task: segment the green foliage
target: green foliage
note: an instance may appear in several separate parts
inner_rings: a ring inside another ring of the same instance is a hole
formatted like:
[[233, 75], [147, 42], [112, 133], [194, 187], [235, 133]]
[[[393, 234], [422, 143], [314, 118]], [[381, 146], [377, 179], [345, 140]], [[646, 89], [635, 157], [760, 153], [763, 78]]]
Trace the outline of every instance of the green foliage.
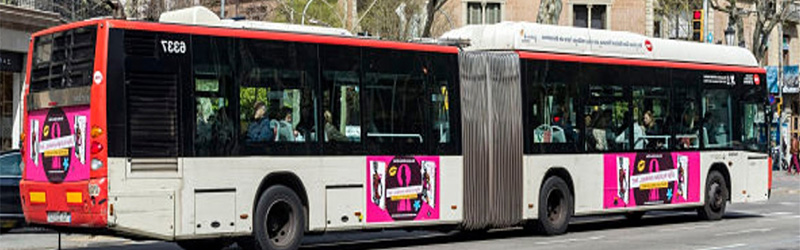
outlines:
[[249, 87], [241, 87], [240, 90], [240, 120], [249, 120], [253, 118], [254, 112], [254, 105], [257, 101], [261, 101], [266, 105], [268, 110], [270, 104], [267, 95], [269, 91], [269, 88]]

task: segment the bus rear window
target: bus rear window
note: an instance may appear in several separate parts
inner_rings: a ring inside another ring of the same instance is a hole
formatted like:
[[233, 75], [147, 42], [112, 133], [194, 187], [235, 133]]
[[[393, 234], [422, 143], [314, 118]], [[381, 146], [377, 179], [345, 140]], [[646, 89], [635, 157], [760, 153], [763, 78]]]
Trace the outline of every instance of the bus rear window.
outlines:
[[34, 51], [31, 74], [30, 87], [31, 92], [35, 92], [81, 86], [86, 86], [91, 85], [95, 51], [96, 35], [96, 26], [89, 26], [40, 36], [36, 37], [34, 43]]

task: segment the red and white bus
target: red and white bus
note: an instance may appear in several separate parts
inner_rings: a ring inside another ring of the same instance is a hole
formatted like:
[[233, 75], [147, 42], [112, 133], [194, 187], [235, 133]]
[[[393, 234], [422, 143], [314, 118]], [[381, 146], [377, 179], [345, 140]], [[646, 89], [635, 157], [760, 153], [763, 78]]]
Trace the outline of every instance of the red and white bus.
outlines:
[[469, 42], [460, 46], [393, 42], [354, 37], [341, 30], [220, 19], [206, 9], [198, 7], [163, 14], [159, 23], [105, 19], [77, 22], [34, 33], [28, 58], [23, 141], [24, 174], [20, 189], [26, 221], [67, 230], [94, 229], [125, 235], [175, 241], [185, 247], [211, 249], [236, 239], [244, 246], [265, 249], [296, 249], [305, 233], [392, 228], [457, 228], [468, 230], [521, 226], [536, 228], [547, 234], [565, 234], [571, 216], [623, 213], [633, 220], [650, 210], [695, 208], [704, 219], [721, 219], [726, 203], [768, 200], [770, 190], [767, 145], [768, 118], [764, 72], [749, 53], [741, 48], [655, 39], [627, 33], [518, 23], [466, 27], [446, 33], [441, 40]]

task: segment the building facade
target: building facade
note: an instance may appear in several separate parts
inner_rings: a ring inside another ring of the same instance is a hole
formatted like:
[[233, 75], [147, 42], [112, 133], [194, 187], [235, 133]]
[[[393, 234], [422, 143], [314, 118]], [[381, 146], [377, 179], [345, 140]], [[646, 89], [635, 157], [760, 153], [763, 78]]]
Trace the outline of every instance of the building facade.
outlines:
[[29, 42], [33, 32], [61, 23], [58, 15], [54, 13], [35, 9], [34, 1], [26, 0], [0, 0], [0, 151], [18, 148], [19, 134], [19, 128], [15, 126], [15, 120], [21, 120], [19, 112], [21, 92], [24, 80]]

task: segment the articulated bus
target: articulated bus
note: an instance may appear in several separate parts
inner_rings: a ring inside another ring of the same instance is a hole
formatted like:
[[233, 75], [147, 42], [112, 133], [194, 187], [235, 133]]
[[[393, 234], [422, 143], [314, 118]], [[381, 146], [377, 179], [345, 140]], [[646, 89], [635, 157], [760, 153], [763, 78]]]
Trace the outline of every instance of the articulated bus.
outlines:
[[520, 23], [468, 26], [447, 33], [435, 43], [402, 43], [355, 37], [343, 30], [220, 19], [205, 8], [196, 7], [163, 14], [159, 22], [98, 19], [57, 26], [34, 34], [29, 51], [23, 134], [24, 175], [20, 188], [25, 218], [29, 223], [65, 230], [93, 230], [133, 237], [175, 241], [185, 248], [212, 249], [235, 240], [248, 249], [296, 249], [305, 234], [394, 228], [479, 230], [521, 226], [550, 235], [565, 233], [572, 216], [623, 214], [634, 221], [650, 210], [692, 209], [705, 219], [720, 220], [728, 203], [765, 201], [770, 195], [770, 169], [766, 152], [768, 125], [765, 73], [750, 53], [743, 48], [649, 38], [631, 33]]

